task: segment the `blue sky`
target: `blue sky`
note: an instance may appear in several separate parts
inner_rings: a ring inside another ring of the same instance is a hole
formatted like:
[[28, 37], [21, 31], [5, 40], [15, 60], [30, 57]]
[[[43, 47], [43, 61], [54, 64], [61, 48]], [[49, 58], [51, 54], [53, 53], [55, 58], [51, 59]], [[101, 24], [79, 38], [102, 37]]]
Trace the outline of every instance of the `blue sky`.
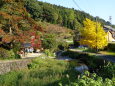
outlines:
[[[84, 11], [94, 16], [98, 16], [106, 20], [107, 22], [109, 20], [109, 16], [112, 16], [112, 24], [115, 24], [115, 0], [75, 0], [79, 6], [82, 10], [83, 11]], [[79, 9], [75, 4], [73, 1], [74, 0], [37, 0], [40, 1], [47, 2], [53, 4], [60, 5], [65, 7], [74, 8], [79, 10]]]

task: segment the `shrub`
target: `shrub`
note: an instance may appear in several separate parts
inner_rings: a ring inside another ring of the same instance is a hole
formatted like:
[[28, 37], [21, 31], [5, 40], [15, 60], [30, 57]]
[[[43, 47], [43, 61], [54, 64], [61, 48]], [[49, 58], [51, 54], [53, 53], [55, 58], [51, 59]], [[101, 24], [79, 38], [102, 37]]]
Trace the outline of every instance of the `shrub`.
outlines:
[[9, 57], [11, 58], [15, 58], [15, 54], [14, 54], [13, 50], [9, 50]]
[[13, 45], [13, 51], [15, 55], [15, 59], [20, 59], [21, 58], [19, 54], [16, 53], [20, 50], [21, 46], [21, 44], [20, 43], [16, 43], [14, 44]]
[[58, 48], [61, 50], [67, 50], [69, 45], [68, 43], [63, 41], [59, 41], [58, 44]]
[[0, 57], [3, 58], [8, 58], [9, 54], [8, 56], [8, 51], [2, 48], [0, 48]]
[[42, 47], [45, 49], [48, 49], [52, 52], [54, 52], [60, 49], [61, 50], [67, 50], [68, 49], [68, 45], [65, 41], [57, 39], [55, 34], [45, 34], [43, 37], [42, 43]]
[[111, 51], [115, 51], [115, 43], [109, 43], [107, 49]]
[[51, 34], [45, 34], [43, 37], [42, 46], [46, 49], [50, 49], [54, 47], [55, 47], [56, 43], [55, 35]]
[[74, 46], [76, 47], [80, 46], [80, 43], [78, 41], [74, 40]]
[[98, 73], [97, 74], [102, 77], [105, 78], [110, 78], [110, 79], [115, 76], [115, 63], [108, 62], [108, 63], [101, 67]]
[[47, 56], [54, 56], [54, 54], [51, 50], [47, 49], [45, 49], [44, 52]]
[[75, 52], [71, 51], [70, 52], [69, 50], [64, 52], [63, 51], [62, 56], [67, 56], [73, 59], [77, 59], [77, 58], [79, 54]]
[[66, 85], [63, 85], [63, 83], [59, 83], [59, 86], [114, 86], [115, 84], [114, 82], [115, 78], [114, 77], [111, 79], [106, 78], [105, 80], [101, 77], [97, 76], [95, 73], [91, 74], [89, 72], [85, 72], [85, 74], [84, 74], [79, 77], [78, 76], [78, 80], [77, 78], [75, 82], [70, 82], [70, 78], [68, 77], [67, 76], [68, 80], [69, 83], [67, 84], [66, 82]]
[[0, 58], [3, 59], [14, 58], [14, 54], [12, 50], [7, 50], [3, 48], [0, 48]]

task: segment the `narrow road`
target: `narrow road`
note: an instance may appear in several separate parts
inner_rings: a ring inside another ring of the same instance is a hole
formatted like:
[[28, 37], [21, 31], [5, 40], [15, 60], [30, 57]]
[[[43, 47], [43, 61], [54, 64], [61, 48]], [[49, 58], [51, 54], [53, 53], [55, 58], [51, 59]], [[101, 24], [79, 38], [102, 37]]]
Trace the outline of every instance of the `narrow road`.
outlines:
[[32, 59], [40, 56], [44, 53], [27, 53], [26, 56], [23, 56], [20, 58], [25, 59]]
[[102, 57], [104, 59], [112, 62], [115, 63], [115, 57], [111, 55], [98, 54], [96, 56]]

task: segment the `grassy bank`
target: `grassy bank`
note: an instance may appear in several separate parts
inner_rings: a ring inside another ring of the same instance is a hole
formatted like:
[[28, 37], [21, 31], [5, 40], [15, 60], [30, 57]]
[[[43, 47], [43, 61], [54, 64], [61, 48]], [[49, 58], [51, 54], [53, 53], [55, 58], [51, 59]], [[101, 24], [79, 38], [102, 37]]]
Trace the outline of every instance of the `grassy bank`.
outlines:
[[73, 62], [69, 61], [65, 61], [53, 59], [47, 58], [39, 58], [33, 59], [32, 63], [28, 65], [28, 69], [27, 70], [17, 71], [11, 72], [4, 75], [0, 75], [0, 86], [114, 86], [115, 84], [115, 80], [114, 76], [115, 70], [114, 71], [115, 65], [115, 64], [107, 63], [103, 65], [103, 64], [102, 60], [97, 60], [97, 57], [89, 56], [86, 54], [80, 54], [73, 52], [71, 52], [67, 51], [69, 52], [62, 54], [65, 55], [72, 55], [72, 57], [80, 57], [75, 59], [79, 59], [79, 61], [83, 62], [88, 65], [88, 66], [93, 68], [96, 69], [94, 74], [94, 72], [91, 73], [87, 72], [85, 74], [81, 74], [75, 71], [74, 69], [77, 64], [78, 66], [78, 60]]
[[104, 78], [110, 78], [110, 79], [115, 76], [115, 63], [110, 62], [106, 60], [104, 60], [104, 59], [89, 53], [85, 53], [73, 51], [68, 51], [70, 50], [67, 51], [63, 53], [62, 52], [62, 56], [69, 56], [71, 58], [78, 60], [78, 63], [82, 63], [87, 65], [89, 67], [89, 71], [92, 73], [95, 73], [93, 72], [98, 73], [96, 74]]
[[74, 69], [74, 65], [66, 61], [61, 61], [53, 59], [47, 59], [49, 58], [45, 59], [37, 58], [35, 59], [34, 59], [32, 63], [28, 65], [29, 69], [28, 70], [18, 71], [11, 72], [7, 74], [3, 75], [0, 76], [0, 85], [3, 86], [58, 86], [58, 83], [63, 82], [63, 84], [65, 84], [69, 83], [67, 77], [69, 74], [70, 80], [71, 82], [75, 81], [75, 78], [76, 80], [78, 74]]

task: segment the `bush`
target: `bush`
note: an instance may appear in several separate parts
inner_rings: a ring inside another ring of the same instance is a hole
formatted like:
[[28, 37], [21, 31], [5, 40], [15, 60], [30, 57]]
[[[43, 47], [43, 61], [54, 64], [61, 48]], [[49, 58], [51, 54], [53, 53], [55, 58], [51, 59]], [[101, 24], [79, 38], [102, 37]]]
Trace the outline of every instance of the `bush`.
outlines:
[[115, 43], [109, 43], [107, 49], [111, 51], [115, 51]]
[[71, 51], [70, 52], [69, 50], [64, 52], [63, 51], [62, 56], [67, 56], [73, 59], [79, 59], [77, 58], [79, 54], [75, 52]]
[[54, 54], [51, 50], [47, 49], [45, 49], [44, 52], [47, 56], [54, 56]]
[[59, 83], [59, 86], [115, 86], [114, 80], [115, 80], [114, 76], [112, 79], [110, 79], [106, 78], [105, 80], [101, 77], [100, 77], [94, 73], [92, 74], [88, 73], [90, 72], [85, 72], [85, 74], [84, 74], [79, 77], [78, 76], [78, 80], [77, 78], [75, 82], [70, 82], [69, 75], [68, 78], [67, 76], [68, 80], [69, 83], [65, 85], [62, 84], [64, 83]]
[[3, 59], [14, 58], [14, 54], [12, 50], [7, 50], [3, 48], [0, 48], [0, 58]]
[[99, 72], [97, 74], [102, 77], [105, 78], [110, 78], [110, 79], [115, 76], [115, 63], [108, 62], [108, 63], [104, 65], [104, 66], [100, 68]]
[[13, 51], [15, 55], [15, 59], [20, 59], [21, 58], [19, 54], [16, 53], [20, 50], [21, 46], [21, 44], [20, 43], [16, 43], [14, 44], [13, 45]]
[[61, 50], [67, 50], [69, 45], [69, 44], [63, 41], [60, 42], [59, 40], [58, 44], [58, 48]]
[[49, 49], [53, 51], [57, 50], [57, 45], [58, 47], [57, 42], [55, 36], [56, 35], [50, 34], [45, 34], [43, 37], [42, 43], [42, 47], [45, 49]]
[[74, 40], [74, 46], [76, 47], [80, 46], [80, 43], [78, 41]]
[[42, 47], [45, 49], [48, 49], [52, 52], [58, 51], [59, 49], [62, 50], [67, 50], [68, 48], [68, 44], [62, 40], [60, 40], [56, 39], [56, 38], [55, 34], [45, 34], [43, 37], [42, 43]]

